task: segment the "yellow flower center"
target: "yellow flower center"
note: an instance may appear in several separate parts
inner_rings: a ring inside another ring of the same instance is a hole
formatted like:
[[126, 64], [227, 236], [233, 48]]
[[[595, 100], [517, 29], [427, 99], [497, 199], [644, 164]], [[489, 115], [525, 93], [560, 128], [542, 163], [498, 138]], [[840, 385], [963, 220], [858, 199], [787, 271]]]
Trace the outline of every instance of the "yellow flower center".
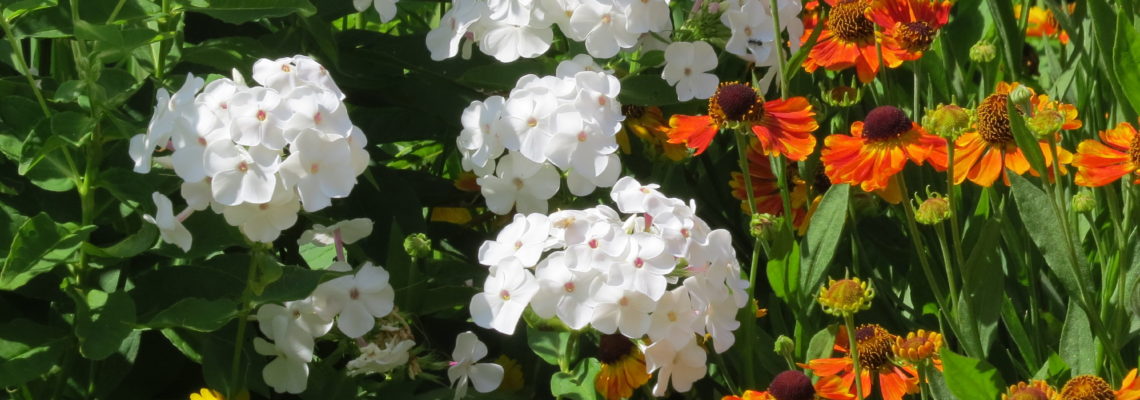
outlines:
[[1130, 143], [1129, 153], [1131, 161], [1135, 164], [1140, 165], [1140, 132], [1134, 132], [1132, 139]]
[[911, 52], [925, 51], [933, 41], [936, 30], [926, 23], [922, 21], [917, 22], [901, 23], [898, 29], [898, 38], [905, 49]]
[[859, 362], [866, 370], [875, 371], [888, 365], [890, 361], [891, 349], [891, 344], [895, 341], [895, 337], [879, 325], [873, 324], [866, 324], [857, 328], [855, 334], [858, 351]]
[[994, 94], [985, 98], [977, 108], [977, 129], [982, 138], [990, 144], [998, 145], [1011, 143], [1014, 139], [1012, 133], [1010, 122], [1007, 111], [1008, 95], [1002, 94]]
[[836, 4], [832, 9], [826, 25], [831, 30], [841, 39], [848, 42], [861, 42], [873, 40], [874, 35], [874, 26], [872, 22], [864, 16], [864, 12], [867, 7], [866, 1], [861, 0], [843, 0]]
[[1072, 379], [1062, 388], [1060, 398], [1062, 400], [1114, 400], [1115, 396], [1111, 386], [1106, 381], [1099, 377], [1091, 375], [1082, 375]]

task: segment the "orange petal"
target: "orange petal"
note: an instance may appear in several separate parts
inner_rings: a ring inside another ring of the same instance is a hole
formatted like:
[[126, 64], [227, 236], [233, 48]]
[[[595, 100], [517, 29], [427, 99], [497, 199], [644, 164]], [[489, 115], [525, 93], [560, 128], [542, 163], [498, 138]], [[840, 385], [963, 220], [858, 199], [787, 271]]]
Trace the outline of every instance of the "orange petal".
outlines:
[[700, 116], [674, 115], [669, 120], [670, 128], [668, 135], [669, 138], [668, 143], [682, 143], [691, 148], [696, 149], [695, 155], [699, 155], [705, 151], [718, 131], [718, 127], [709, 116]]
[[839, 358], [818, 359], [809, 361], [806, 367], [811, 370], [816, 376], [833, 376], [853, 368], [853, 364], [851, 358], [847, 357]]

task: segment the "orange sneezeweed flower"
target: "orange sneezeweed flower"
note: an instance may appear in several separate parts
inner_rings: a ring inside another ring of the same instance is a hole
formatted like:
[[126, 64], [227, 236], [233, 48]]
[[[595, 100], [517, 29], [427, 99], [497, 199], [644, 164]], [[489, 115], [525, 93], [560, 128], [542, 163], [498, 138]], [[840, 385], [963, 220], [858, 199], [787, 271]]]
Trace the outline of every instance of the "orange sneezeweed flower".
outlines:
[[[873, 80], [881, 67], [875, 43], [876, 35], [874, 22], [865, 15], [871, 5], [870, 0], [825, 0], [831, 8], [826, 20], [820, 22], [816, 15], [807, 12], [804, 20], [805, 30], [800, 42], [807, 43], [817, 23], [825, 24], [815, 44], [802, 64], [806, 72], [813, 72], [820, 67], [834, 71], [855, 67], [860, 82], [867, 83]], [[897, 68], [903, 61], [902, 55], [906, 53], [892, 36], [882, 36], [882, 58], [887, 67]]]
[[905, 337], [897, 337], [895, 342], [892, 347], [894, 354], [898, 357], [914, 363], [918, 363], [926, 360], [930, 360], [933, 366], [940, 371], [942, 371], [942, 364], [939, 354], [943, 339], [941, 334], [936, 332], [931, 332], [920, 329], [918, 331], [910, 332]]
[[[877, 324], [863, 324], [855, 330], [856, 342], [861, 370], [861, 386], [869, 391], [872, 386], [872, 377], [878, 375], [878, 390], [884, 400], [901, 400], [905, 394], [918, 392], [917, 371], [911, 366], [903, 362], [893, 362], [891, 346], [895, 343], [896, 337]], [[850, 388], [848, 394], [853, 392], [854, 375], [853, 370], [854, 364], [847, 347], [848, 340], [846, 330], [840, 326], [840, 333], [837, 335], [835, 349], [844, 354], [844, 357], [810, 360], [806, 366], [816, 375], [821, 377], [840, 376], [844, 386]]]
[[848, 388], [842, 386], [842, 379], [835, 376], [821, 378], [815, 384], [802, 371], [790, 370], [779, 373], [772, 381], [767, 391], [759, 391], [747, 390], [740, 396], [731, 395], [722, 397], [722, 400], [814, 400], [818, 398], [823, 398], [837, 400], [850, 400], [855, 398], [849, 392]]
[[[959, 184], [967, 179], [981, 186], [989, 187], [1000, 176], [1005, 184], [1010, 184], [1006, 172], [1006, 168], [1020, 175], [1029, 172], [1035, 176], [1039, 176], [1039, 172], [1032, 169], [1025, 155], [1015, 142], [1007, 110], [1010, 92], [1020, 85], [1016, 82], [1011, 84], [1000, 82], [994, 94], [985, 98], [977, 108], [977, 118], [972, 130], [965, 133], [955, 141], [955, 160], [954, 183]], [[1031, 106], [1035, 112], [1054, 111], [1065, 117], [1061, 129], [1066, 130], [1076, 129], [1082, 126], [1072, 105], [1052, 101], [1045, 95], [1035, 95], [1030, 97]], [[1052, 166], [1053, 161], [1048, 142], [1044, 139], [1037, 141], [1044, 155], [1046, 168]], [[1063, 148], [1057, 147], [1059, 161], [1066, 165], [1072, 161], [1073, 154]]]
[[647, 383], [651, 376], [647, 371], [643, 353], [631, 340], [619, 334], [611, 335], [602, 335], [600, 339], [597, 359], [601, 362], [602, 366], [595, 379], [595, 389], [608, 400], [616, 400], [630, 397], [636, 389]]
[[[669, 129], [668, 122], [659, 107], [654, 106], [646, 107], [627, 105], [622, 110], [626, 118], [623, 122], [619, 135], [631, 132], [646, 144], [654, 155], [659, 154], [672, 161], [680, 161], [688, 156], [688, 151], [683, 144], [667, 142]], [[623, 141], [619, 139], [623, 152], [628, 155], [631, 151], [627, 135]]]
[[1116, 400], [1140, 400], [1140, 378], [1138, 378], [1138, 370], [1133, 368], [1126, 376], [1122, 382], [1120, 390], [1115, 391]]
[[[775, 215], [782, 215], [784, 211], [778, 180], [772, 170], [770, 162], [764, 154], [759, 142], [753, 142], [747, 155], [749, 163], [749, 172], [757, 213], [765, 213]], [[805, 205], [807, 201], [807, 190], [806, 183], [798, 175], [795, 163], [788, 163], [787, 171], [790, 188], [791, 209], [793, 213], [793, 225], [799, 227], [804, 222], [806, 214]], [[741, 172], [735, 171], [731, 173], [730, 185], [733, 197], [741, 201], [741, 210], [749, 211], [744, 177]]]
[[1020, 382], [1017, 384], [1009, 386], [1008, 390], [1002, 394], [1001, 400], [1035, 400], [1042, 399], [1051, 400], [1056, 398], [1057, 394], [1057, 390], [1044, 381], [1040, 380], [1033, 380], [1029, 382]]
[[[1131, 173], [1135, 173], [1140, 166], [1140, 135], [1135, 127], [1125, 122], [1119, 124], [1114, 128], [1099, 132], [1100, 141], [1092, 140], [1085, 140], [1079, 144], [1073, 163], [1078, 169], [1074, 182], [1079, 185], [1092, 187], [1101, 186], [1114, 182]], [[1140, 185], [1140, 174], [1134, 174], [1132, 182]]]
[[792, 160], [799, 161], [806, 159], [814, 150], [816, 139], [812, 134], [818, 127], [812, 107], [806, 98], [802, 97], [764, 101], [762, 95], [746, 83], [734, 82], [723, 82], [709, 100], [708, 115], [700, 116], [674, 115], [670, 120], [669, 143], [683, 143], [688, 147], [696, 150], [695, 156], [703, 153], [717, 132], [734, 125], [749, 129], [761, 143], [764, 154], [783, 155]]
[[928, 162], [938, 170], [945, 170], [947, 165], [947, 147], [945, 139], [927, 133], [916, 123], [910, 120], [902, 110], [892, 106], [881, 106], [872, 110], [864, 120], [852, 123], [850, 135], [837, 134], [828, 136], [821, 154], [821, 161], [824, 165], [826, 174], [833, 183], [848, 183], [859, 186], [866, 192], [877, 191], [885, 200], [896, 204], [902, 200], [901, 191], [894, 184], [891, 178], [902, 170], [908, 160], [918, 165]]
[[948, 22], [951, 5], [950, 1], [940, 0], [872, 0], [871, 6], [866, 13], [866, 17], [870, 19], [881, 27], [884, 36], [891, 38], [906, 52], [899, 54], [900, 58], [910, 61], [921, 57], [923, 51], [927, 50], [933, 41], [939, 29]]
[[[1059, 24], [1051, 10], [1035, 6], [1030, 6], [1026, 29], [1026, 37], [1050, 38], [1057, 37], [1061, 44], [1067, 44], [1069, 41], [1069, 36], [1064, 30], [1060, 29]], [[1019, 4], [1014, 6], [1014, 14], [1020, 18], [1023, 7]], [[1071, 13], [1077, 3], [1069, 3]]]

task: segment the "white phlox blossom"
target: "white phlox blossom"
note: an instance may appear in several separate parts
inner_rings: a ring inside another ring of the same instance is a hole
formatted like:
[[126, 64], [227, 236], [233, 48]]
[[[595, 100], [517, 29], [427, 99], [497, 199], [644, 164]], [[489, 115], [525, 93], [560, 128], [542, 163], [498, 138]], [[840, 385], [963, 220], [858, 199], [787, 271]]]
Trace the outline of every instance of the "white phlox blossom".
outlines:
[[376, 319], [386, 316], [393, 311], [394, 290], [389, 283], [389, 273], [381, 267], [374, 266], [370, 263], [366, 263], [353, 275], [342, 276], [321, 284], [314, 292], [315, 302], [327, 316], [336, 315], [336, 326], [345, 335], [353, 338], [362, 337], [375, 327]]
[[373, 6], [379, 15], [382, 23], [386, 23], [392, 20], [397, 13], [396, 2], [399, 0], [353, 0], [353, 5], [357, 11], [364, 11], [371, 5]]
[[669, 45], [665, 52], [666, 63], [661, 76], [669, 84], [675, 86], [678, 100], [684, 101], [710, 98], [715, 92], [719, 83], [719, 78], [714, 74], [707, 72], [716, 68], [717, 58], [712, 46], [705, 42], [699, 41], [697, 42], [675, 42]]
[[[171, 168], [184, 181], [183, 196], [192, 210], [212, 209], [254, 241], [271, 242], [296, 221], [296, 214], [303, 204], [305, 211], [314, 212], [331, 205], [332, 199], [347, 197], [370, 161], [363, 132], [350, 121], [343, 94], [326, 69], [310, 57], [299, 55], [275, 60], [261, 59], [253, 65], [253, 79], [258, 85], [250, 86], [236, 69], [232, 79], [220, 78], [208, 83], [190, 74], [178, 92], [171, 94], [164, 89], [158, 90], [156, 107], [146, 133], [131, 137], [129, 150], [136, 172], [147, 173], [154, 164]], [[153, 157], [156, 149], [172, 149], [171, 156]]]
[[620, 90], [620, 82], [609, 71], [603, 71], [587, 55], [562, 62], [559, 66], [560, 76], [544, 76], [527, 75], [520, 78], [508, 97], [493, 96], [483, 101], [472, 102], [461, 117], [463, 128], [456, 142], [462, 156], [461, 164], [464, 169], [475, 173], [488, 207], [493, 212], [504, 215], [514, 209], [520, 212], [546, 212], [549, 199], [555, 195], [561, 186], [559, 170], [566, 175], [568, 189], [575, 195], [586, 196], [599, 187], [611, 187], [621, 173], [616, 136], [622, 122], [621, 106], [616, 98]]
[[654, 393], [662, 396], [670, 385], [677, 391], [689, 391], [694, 381], [706, 375], [704, 346], [697, 344], [697, 336], [710, 335], [715, 352], [724, 352], [735, 343], [733, 333], [740, 325], [735, 316], [747, 303], [747, 281], [743, 277], [728, 230], [712, 229], [695, 214], [695, 204], [663, 195], [655, 184], [643, 184], [630, 177], [619, 178], [611, 190], [611, 197], [624, 215], [605, 205], [582, 210], [561, 210], [546, 216], [541, 214], [517, 215], [494, 240], [485, 241], [480, 251], [480, 261], [491, 273], [483, 284], [483, 291], [472, 298], [470, 310], [475, 324], [511, 334], [528, 306], [539, 318], [557, 318], [576, 331], [589, 327], [606, 334], [617, 333], [635, 340], [647, 337], [652, 344], [645, 348], [647, 372], [659, 372]]
[[[482, 52], [502, 62], [511, 62], [521, 58], [533, 58], [543, 54], [549, 49], [553, 39], [553, 24], [570, 39], [584, 43], [590, 55], [600, 58], [610, 58], [622, 50], [636, 47], [642, 34], [668, 32], [673, 29], [668, 0], [453, 0], [451, 8], [441, 16], [439, 25], [429, 32], [425, 41], [433, 59], [437, 61], [457, 56], [461, 43], [475, 41]], [[367, 0], [355, 0], [360, 6], [367, 7]]]
[[487, 356], [488, 350], [485, 344], [480, 341], [474, 333], [468, 331], [459, 334], [456, 339], [456, 343], [448, 371], [449, 380], [455, 391], [454, 399], [458, 400], [465, 396], [469, 381], [479, 393], [487, 393], [493, 391], [501, 384], [504, 374], [503, 366], [493, 363], [476, 363]]
[[189, 207], [184, 211], [176, 216], [173, 212], [173, 206], [171, 201], [168, 197], [156, 192], [151, 195], [156, 207], [155, 217], [148, 214], [143, 215], [144, 220], [157, 226], [163, 241], [169, 243], [174, 244], [179, 247], [184, 251], [189, 251], [192, 244], [192, 236], [188, 230], [183, 226], [182, 222], [194, 209]]
[[361, 349], [360, 356], [348, 362], [345, 367], [349, 376], [373, 374], [384, 374], [407, 363], [409, 359], [409, 351], [415, 346], [415, 342], [411, 340], [393, 341], [385, 344], [382, 348], [375, 343], [369, 343]]
[[266, 384], [273, 388], [277, 392], [298, 394], [304, 392], [307, 386], [307, 381], [309, 373], [309, 368], [307, 362], [282, 351], [278, 347], [262, 338], [253, 338], [254, 349], [258, 354], [276, 357], [268, 363], [262, 371], [262, 377]]

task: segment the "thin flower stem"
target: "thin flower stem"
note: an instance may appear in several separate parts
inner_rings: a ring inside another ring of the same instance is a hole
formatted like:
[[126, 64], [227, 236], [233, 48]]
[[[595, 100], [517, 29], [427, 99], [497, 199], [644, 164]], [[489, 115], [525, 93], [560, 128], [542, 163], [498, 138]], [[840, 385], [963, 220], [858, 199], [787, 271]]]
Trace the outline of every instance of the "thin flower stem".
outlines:
[[784, 70], [784, 58], [783, 37], [781, 29], [779, 10], [778, 0], [770, 0], [770, 10], [773, 16], [773, 25], [775, 33], [775, 40], [773, 44], [776, 48], [777, 54], [777, 62], [776, 62], [781, 99], [787, 99], [788, 95], [788, 84]]
[[44, 96], [31, 73], [30, 69], [26, 62], [22, 44], [18, 38], [12, 33], [11, 26], [7, 19], [0, 15], [0, 27], [3, 31], [7, 40], [15, 53], [14, 58], [16, 59], [19, 70], [24, 76], [32, 90], [43, 113], [46, 119], [51, 117], [51, 111], [47, 104]]
[[[885, 75], [887, 69], [885, 65], [882, 50], [882, 45], [880, 37], [881, 33], [880, 29], [877, 25], [875, 28], [875, 45], [878, 64], [878, 70], [877, 74]], [[884, 91], [884, 96], [889, 98], [888, 90], [889, 88], [888, 79], [880, 79], [879, 81], [882, 83]]]
[[[1055, 187], [1055, 200], [1058, 206], [1059, 210], [1066, 210], [1065, 203], [1063, 196], [1064, 192], [1063, 183], [1061, 176], [1060, 161], [1058, 157], [1057, 142], [1055, 135], [1051, 134], [1048, 137], [1049, 148], [1052, 159], [1052, 167], [1053, 179]], [[1059, 215], [1066, 220], [1064, 212]]]
[[[748, 277], [750, 284], [747, 289], [748, 299], [748, 314], [743, 324], [745, 337], [744, 343], [745, 371], [745, 384], [749, 387], [755, 387], [755, 356], [754, 347], [756, 322], [755, 317], [756, 306], [754, 302], [756, 275], [758, 270], [759, 254], [762, 240], [760, 236], [756, 236], [753, 248]], [[747, 230], [751, 233], [751, 221], [753, 216], [757, 214], [755, 198], [752, 185], [747, 152], [749, 148], [748, 138], [743, 132], [732, 132], [736, 138], [737, 150], [741, 171], [745, 186], [745, 190], [749, 213], [747, 225]]]
[[859, 350], [857, 347], [857, 342], [854, 324], [854, 320], [853, 315], [844, 315], [844, 321], [847, 331], [849, 346], [849, 354], [852, 360], [853, 364], [854, 381], [856, 390], [856, 400], [864, 400], [863, 390], [861, 382], [861, 369], [859, 357]]
[[958, 197], [956, 193], [957, 187], [954, 182], [955, 170], [954, 164], [955, 160], [955, 143], [948, 141], [947, 186], [947, 195], [951, 213], [949, 217], [951, 229], [951, 239], [953, 243], [953, 248], [956, 264], [961, 269], [964, 265], [965, 261], [962, 250], [960, 229], [958, 217], [959, 212], [957, 203]]
[[789, 231], [795, 231], [794, 224], [794, 216], [791, 210], [791, 205], [790, 192], [788, 186], [787, 171], [786, 164], [781, 156], [777, 155], [773, 155], [769, 157], [770, 165], [777, 179], [777, 185], [779, 189], [783, 211], [785, 225]]
[[922, 114], [922, 110], [920, 106], [921, 71], [921, 61], [917, 60], [913, 62], [913, 86], [912, 120], [917, 121], [921, 121]]
[[939, 284], [937, 282], [932, 271], [929, 261], [926, 257], [926, 250], [924, 246], [915, 220], [913, 207], [908, 198], [910, 193], [900, 172], [892, 178], [895, 179], [904, 197], [902, 202], [911, 239], [916, 251], [916, 255], [919, 260], [929, 284], [935, 296], [936, 301], [942, 310], [938, 315], [939, 319], [946, 318], [948, 326], [955, 331], [955, 325], [949, 315], [953, 314], [952, 309], [945, 304], [946, 299]]
[[927, 381], [929, 377], [928, 365], [927, 361], [924, 360], [917, 366], [919, 383], [920, 396], [922, 400], [928, 400], [928, 391], [929, 385]]
[[947, 279], [949, 287], [950, 295], [952, 304], [956, 306], [959, 304], [958, 294], [959, 292], [955, 277], [953, 270], [953, 266], [949, 248], [949, 244], [945, 234], [944, 229], [940, 224], [933, 227], [939, 240]]
[[[237, 319], [237, 333], [235, 338], [233, 355], [231, 365], [231, 382], [235, 383], [240, 382], [239, 375], [241, 372], [241, 357], [244, 345], [245, 330], [248, 324], [248, 318], [250, 310], [250, 302], [253, 290], [252, 286], [258, 270], [260, 266], [260, 259], [263, 251], [261, 246], [255, 244], [250, 255], [250, 261], [245, 286], [241, 298], [240, 309]], [[227, 394], [227, 398], [234, 396], [240, 391], [240, 383], [231, 388], [235, 392]]]

